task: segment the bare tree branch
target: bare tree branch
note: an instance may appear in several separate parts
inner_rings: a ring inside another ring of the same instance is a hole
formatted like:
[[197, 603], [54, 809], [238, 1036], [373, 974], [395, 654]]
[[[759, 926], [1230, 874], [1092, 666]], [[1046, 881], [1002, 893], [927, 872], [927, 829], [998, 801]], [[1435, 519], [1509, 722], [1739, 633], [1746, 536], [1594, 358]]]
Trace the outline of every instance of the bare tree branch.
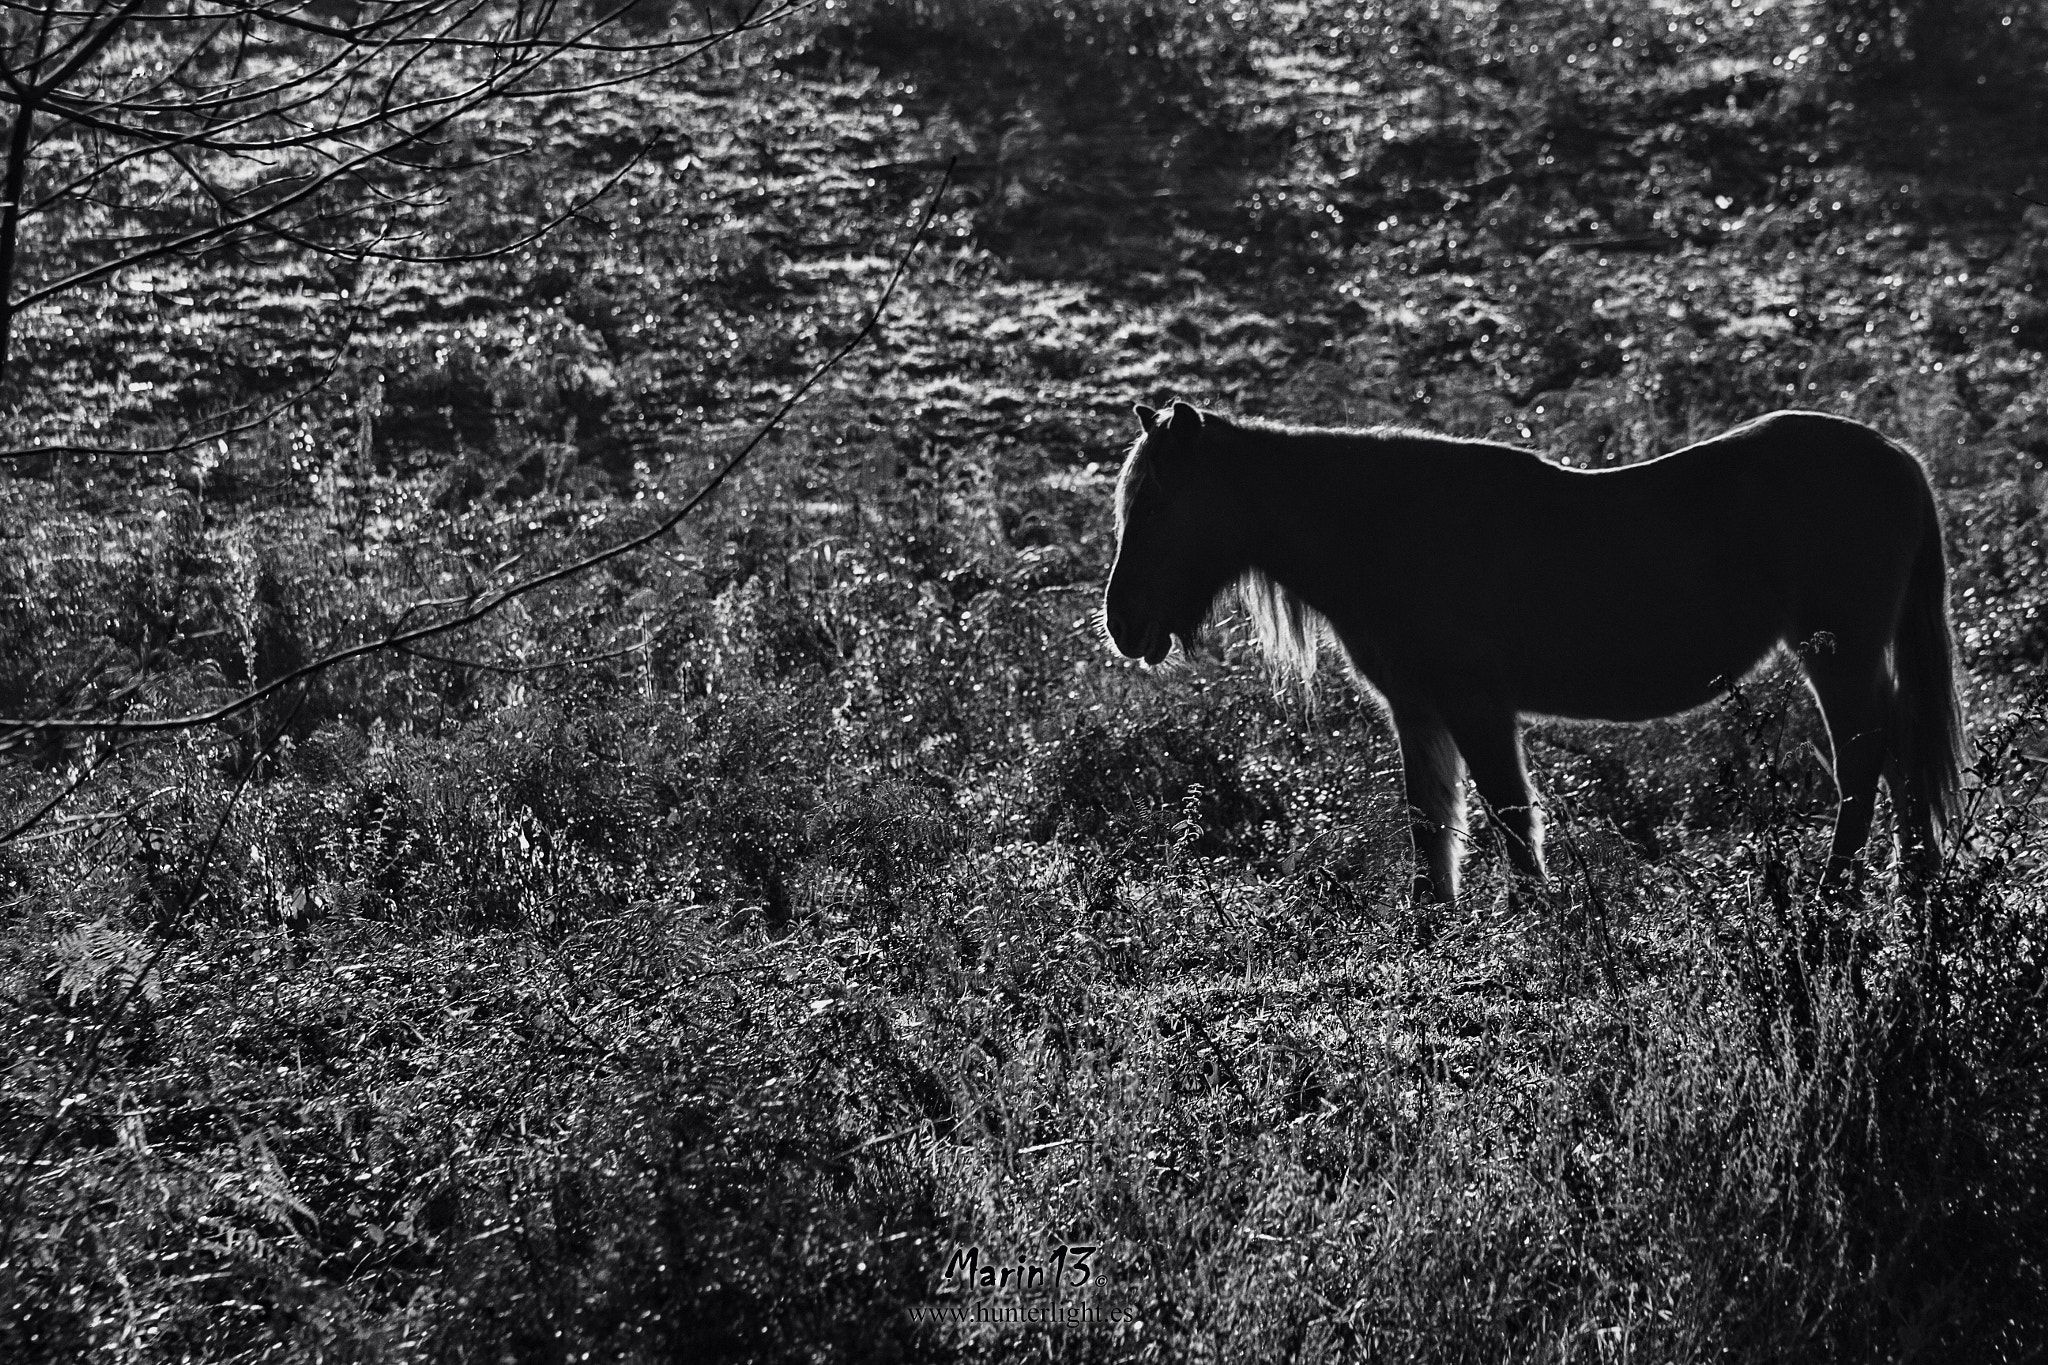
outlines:
[[[185, 715], [148, 719], [88, 717], [0, 718], [0, 748], [10, 747], [49, 733], [95, 732], [128, 735], [158, 734], [202, 727], [228, 720], [338, 665], [388, 650], [399, 650], [476, 624], [513, 602], [546, 587], [569, 580], [647, 546], [667, 535], [720, 487], [742, 465], [813, 388], [874, 333], [935, 217], [953, 173], [950, 164], [920, 215], [883, 288], [855, 333], [808, 373], [738, 451], [728, 459], [681, 506], [648, 529], [567, 563], [487, 593], [475, 593], [459, 602], [463, 609], [454, 615], [333, 651], [217, 707]], [[13, 838], [33, 827], [32, 819], [14, 831]], [[441, 605], [422, 603], [415, 609]]]
[[[651, 138], [592, 190], [483, 244], [456, 237], [429, 243], [438, 199], [422, 189], [525, 153], [532, 141], [515, 140], [508, 152], [477, 143], [481, 115], [508, 102], [560, 97], [648, 80], [802, 8], [802, 0], [755, 4], [735, 19], [647, 38], [613, 31], [645, 0], [614, 0], [574, 13], [554, 0], [407, 0], [356, 23], [333, 23], [288, 0], [197, 0], [173, 10], [138, 0], [37, 8], [9, 0], [0, 9], [35, 16], [35, 28], [0, 32], [0, 103], [12, 107], [0, 208], [0, 376], [5, 376], [15, 319], [23, 312], [137, 266], [239, 243], [271, 241], [346, 259], [446, 263], [488, 259], [539, 241], [617, 186], [655, 143]], [[39, 229], [35, 269], [25, 272], [19, 254], [25, 222], [48, 217], [64, 226]], [[361, 225], [371, 203], [383, 205], [373, 231]], [[172, 181], [147, 173], [152, 161], [172, 171]]]

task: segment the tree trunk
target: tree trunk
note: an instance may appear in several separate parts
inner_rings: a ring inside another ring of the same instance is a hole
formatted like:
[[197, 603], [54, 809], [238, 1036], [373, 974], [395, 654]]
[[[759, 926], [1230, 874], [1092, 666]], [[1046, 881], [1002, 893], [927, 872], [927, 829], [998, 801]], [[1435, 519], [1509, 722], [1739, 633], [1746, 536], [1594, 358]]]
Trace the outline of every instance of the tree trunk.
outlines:
[[0, 203], [0, 394], [6, 394], [13, 328], [17, 243], [27, 162], [31, 143], [35, 111], [31, 103], [18, 104], [8, 141], [7, 159]]

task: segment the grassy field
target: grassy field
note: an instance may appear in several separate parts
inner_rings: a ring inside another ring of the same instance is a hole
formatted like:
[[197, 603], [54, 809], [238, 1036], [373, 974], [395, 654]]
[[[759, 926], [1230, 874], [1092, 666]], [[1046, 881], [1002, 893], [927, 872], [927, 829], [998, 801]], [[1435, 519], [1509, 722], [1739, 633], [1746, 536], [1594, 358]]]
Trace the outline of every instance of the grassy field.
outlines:
[[[444, 205], [447, 242], [568, 201], [650, 147], [604, 204], [514, 257], [436, 268], [275, 257], [167, 262], [24, 317], [10, 445], [81, 432], [175, 433], [248, 396], [309, 389], [273, 421], [167, 457], [15, 459], [0, 471], [0, 714], [199, 711], [463, 595], [643, 531], [695, 489], [864, 318], [949, 161], [955, 178], [882, 326], [675, 535], [448, 637], [332, 669], [217, 727], [11, 743], [0, 826], [78, 789], [0, 852], [0, 1355], [11, 1360], [2012, 1360], [2048, 1351], [2048, 618], [2048, 18], [2022, 4], [1108, 0], [835, 0], [723, 49], [658, 86], [507, 112], [550, 149]], [[1392, 738], [1331, 659], [1307, 697], [1262, 672], [1238, 619], [1200, 657], [1150, 672], [1113, 659], [1095, 625], [1131, 403], [1173, 399], [1290, 421], [1411, 424], [1526, 443], [1587, 466], [1639, 460], [1779, 406], [1860, 417], [1922, 453], [1945, 511], [1973, 777], [1950, 871], [1919, 901], [1880, 866], [1842, 927], [1810, 899], [1833, 809], [1823, 736], [1796, 673], [1777, 667], [1701, 713], [1637, 728], [1533, 724], [1528, 748], [1553, 824], [1548, 902], [1510, 908], [1501, 852], [1479, 832], [1458, 912], [1419, 949]]]

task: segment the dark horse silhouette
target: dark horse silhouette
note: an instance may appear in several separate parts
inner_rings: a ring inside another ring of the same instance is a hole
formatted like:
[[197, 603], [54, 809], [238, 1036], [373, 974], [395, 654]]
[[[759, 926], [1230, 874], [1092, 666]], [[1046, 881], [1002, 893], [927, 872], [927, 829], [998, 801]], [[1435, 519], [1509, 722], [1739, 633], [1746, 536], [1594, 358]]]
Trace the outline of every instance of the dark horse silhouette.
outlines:
[[1458, 841], [1464, 829], [1461, 759], [1504, 832], [1515, 868], [1542, 879], [1541, 820], [1531, 794], [1519, 736], [1520, 715], [1641, 722], [1708, 703], [1783, 645], [1796, 651], [1828, 729], [1840, 802], [1823, 889], [1850, 881], [1869, 830], [1880, 775], [1891, 792], [1909, 881], [1939, 869], [1939, 832], [1955, 815], [1962, 734], [1954, 687], [1941, 526], [1928, 480], [1912, 453], [1857, 422], [1809, 412], [1778, 412], [1647, 463], [1596, 472], [1568, 469], [1508, 445], [1399, 430], [1318, 430], [1226, 419], [1177, 402], [1167, 417], [1139, 406], [1143, 431], [1124, 464], [1117, 499], [1118, 553], [1105, 598], [1105, 627], [1120, 654], [1159, 664], [1176, 638], [1189, 647], [1225, 589], [1239, 586], [1270, 657], [1308, 672], [1327, 633], [1384, 702], [1399, 740], [1416, 857], [1415, 896], [1424, 906], [1456, 898]]

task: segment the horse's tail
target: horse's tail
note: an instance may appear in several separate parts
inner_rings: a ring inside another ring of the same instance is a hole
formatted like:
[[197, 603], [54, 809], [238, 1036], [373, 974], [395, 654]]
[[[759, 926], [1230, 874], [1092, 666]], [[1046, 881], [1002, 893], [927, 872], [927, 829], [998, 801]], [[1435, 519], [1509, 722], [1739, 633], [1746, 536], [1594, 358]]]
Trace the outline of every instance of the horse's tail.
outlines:
[[[1948, 607], [1947, 574], [1940, 521], [1931, 491], [1922, 478], [1923, 529], [1909, 576], [1905, 603], [1894, 641], [1895, 690], [1892, 721], [1901, 774], [1918, 800], [1924, 801], [1937, 835], [1953, 827], [1958, 812], [1964, 735], [1953, 670], [1953, 639]], [[1928, 852], [1938, 860], [1938, 848]]]

